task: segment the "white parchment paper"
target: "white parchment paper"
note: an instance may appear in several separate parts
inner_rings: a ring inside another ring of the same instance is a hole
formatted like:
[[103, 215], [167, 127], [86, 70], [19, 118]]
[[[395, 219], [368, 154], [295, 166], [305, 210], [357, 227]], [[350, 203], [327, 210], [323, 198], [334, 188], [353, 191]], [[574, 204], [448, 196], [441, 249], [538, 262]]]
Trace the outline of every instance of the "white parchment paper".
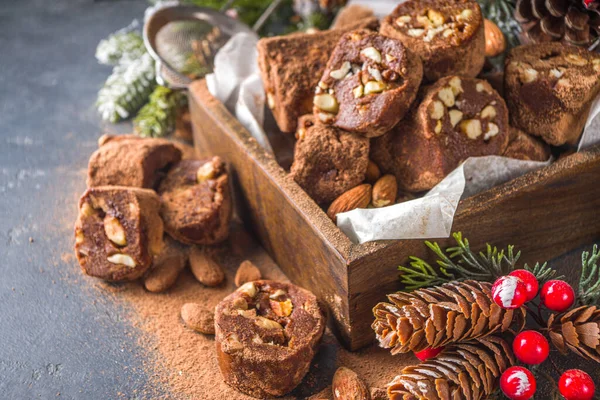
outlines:
[[[354, 243], [363, 243], [376, 240], [393, 239], [421, 239], [450, 237], [452, 224], [459, 201], [463, 199], [549, 164], [551, 160], [544, 162], [523, 161], [497, 156], [488, 156], [468, 159], [422, 198], [380, 209], [359, 209], [337, 215], [337, 225]], [[273, 152], [263, 128], [265, 96], [257, 63], [257, 54], [256, 49], [257, 37], [249, 34], [238, 34], [217, 54], [215, 65], [215, 73], [207, 77], [209, 90], [228, 107], [266, 150]], [[579, 146], [582, 149], [600, 142], [600, 96], [594, 103]], [[393, 4], [387, 4], [391, 9], [385, 9], [387, 1], [379, 1], [378, 13], [391, 11]]]

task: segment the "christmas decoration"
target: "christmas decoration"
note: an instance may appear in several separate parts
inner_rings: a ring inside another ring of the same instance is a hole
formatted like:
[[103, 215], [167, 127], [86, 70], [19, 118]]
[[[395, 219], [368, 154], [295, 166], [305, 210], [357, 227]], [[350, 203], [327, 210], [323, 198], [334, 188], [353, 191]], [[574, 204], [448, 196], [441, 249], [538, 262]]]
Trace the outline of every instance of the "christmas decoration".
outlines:
[[[468, 239], [462, 239], [462, 235], [460, 232], [452, 234], [458, 246], [448, 248], [444, 251], [437, 243], [425, 241], [426, 246], [438, 257], [436, 269], [424, 260], [417, 257], [410, 257], [410, 265], [398, 267], [401, 282], [405, 285], [407, 290], [412, 290], [420, 288], [440, 285], [447, 282], [451, 282], [462, 279], [468, 279], [493, 282], [498, 278], [514, 271], [520, 256], [520, 252], [514, 253], [514, 246], [510, 246], [505, 250], [499, 250], [495, 247], [488, 244], [485, 252], [476, 253], [471, 250]], [[524, 268], [532, 273], [541, 284], [557, 275], [556, 271], [548, 267], [547, 263], [541, 264], [537, 263], [534, 267], [530, 267], [525, 263]]]
[[[484, 17], [495, 24], [501, 31], [506, 42], [506, 47], [511, 48], [519, 45], [519, 35], [521, 31], [521, 27], [514, 17], [514, 0], [478, 0]], [[488, 36], [486, 30], [486, 39]]]
[[494, 302], [501, 307], [505, 309], [515, 309], [520, 307], [527, 301], [527, 291], [525, 283], [517, 277], [508, 275], [507, 276], [503, 276], [497, 279], [493, 285], [491, 291]]
[[531, 330], [520, 332], [513, 341], [513, 352], [518, 359], [525, 364], [534, 365], [540, 364], [546, 360], [549, 354], [549, 344], [546, 338], [541, 333]]
[[176, 120], [178, 112], [187, 104], [187, 99], [185, 93], [172, 90], [162, 86], [157, 86], [154, 91], [150, 96], [149, 102], [140, 110], [134, 120], [134, 132], [143, 137], [160, 137], [172, 132], [175, 127]]
[[595, 389], [595, 385], [591, 377], [583, 371], [576, 369], [572, 369], [564, 372], [559, 379], [559, 390], [562, 396], [567, 400], [590, 400], [594, 398]]
[[532, 42], [563, 41], [569, 44], [587, 47], [597, 44], [600, 33], [600, 15], [598, 11], [598, 5], [594, 6], [595, 0], [587, 3], [583, 0], [549, 0], [545, 1], [531, 0], [517, 0], [515, 8], [515, 17], [522, 25], [524, 40]]
[[101, 40], [97, 47], [95, 55], [99, 63], [106, 65], [115, 65], [132, 61], [141, 57], [146, 51], [142, 36], [139, 32], [135, 30], [139, 25], [136, 19], [129, 26], [111, 34], [105, 39]]
[[390, 399], [466, 399], [472, 399], [476, 400], [488, 398], [495, 390], [497, 386], [497, 378], [508, 368], [514, 365], [515, 361], [508, 345], [504, 340], [493, 336], [453, 345], [447, 348], [436, 357], [414, 366], [405, 367], [388, 386], [388, 395]]
[[500, 386], [503, 393], [511, 400], [527, 400], [532, 398], [536, 391], [537, 385], [536, 380], [532, 373], [528, 369], [517, 366], [506, 369], [500, 378]]
[[514, 276], [520, 279], [525, 284], [527, 296], [527, 301], [531, 301], [536, 297], [539, 290], [539, 284], [537, 279], [534, 274], [529, 271], [522, 269], [517, 270], [513, 271], [508, 275]]
[[563, 354], [567, 354], [569, 350], [574, 353], [584, 358], [591, 359], [600, 362], [600, 310], [595, 306], [581, 306], [561, 315], [553, 314], [549, 317], [547, 324], [549, 336], [554, 346]]
[[591, 305], [592, 304], [598, 304], [600, 297], [600, 270], [597, 264], [600, 257], [600, 252], [597, 245], [594, 245], [591, 254], [588, 252], [582, 252], [582, 271], [579, 284], [578, 295], [579, 301], [583, 304]]
[[440, 347], [438, 348], [430, 348], [417, 352], [414, 353], [417, 358], [422, 361], [432, 358], [436, 356], [445, 349], [443, 348], [445, 347]]
[[513, 328], [517, 332], [521, 331], [525, 323], [526, 312], [524, 308], [513, 310], [505, 310], [491, 300], [491, 283], [468, 280], [463, 282], [454, 282], [427, 289], [421, 289], [408, 293], [400, 292], [388, 295], [389, 303], [379, 303], [374, 309], [375, 320], [372, 327], [381, 346], [390, 349], [392, 354], [414, 351], [418, 352], [430, 348], [435, 348], [449, 344], [487, 336], [496, 333], [505, 332]]
[[543, 285], [540, 294], [540, 298], [545, 307], [552, 311], [563, 312], [569, 309], [573, 304], [575, 300], [575, 294], [573, 288], [567, 283], [561, 280], [550, 280]]

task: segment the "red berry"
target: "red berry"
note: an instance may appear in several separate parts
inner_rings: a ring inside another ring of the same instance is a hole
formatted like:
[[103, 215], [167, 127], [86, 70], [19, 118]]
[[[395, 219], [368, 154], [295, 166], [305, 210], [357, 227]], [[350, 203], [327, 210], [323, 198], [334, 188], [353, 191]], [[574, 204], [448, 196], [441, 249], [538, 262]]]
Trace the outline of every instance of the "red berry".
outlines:
[[515, 276], [502, 276], [496, 280], [491, 290], [494, 302], [505, 309], [515, 309], [520, 307], [525, 303], [527, 296], [526, 286], [524, 282]]
[[438, 348], [430, 348], [423, 350], [419, 352], [414, 352], [415, 355], [419, 360], [424, 361], [428, 359], [432, 358], [438, 355], [444, 348], [445, 347], [440, 347]]
[[575, 299], [575, 294], [573, 288], [566, 282], [559, 280], [550, 280], [544, 284], [541, 290], [540, 295], [541, 300], [545, 306], [550, 310], [558, 312], [563, 312], [570, 308], [573, 304]]
[[549, 344], [546, 338], [540, 333], [536, 331], [530, 330], [528, 331], [523, 331], [516, 336], [513, 342], [513, 351], [516, 357], [523, 363], [531, 365], [539, 364], [546, 360], [549, 354]]
[[588, 374], [583, 371], [576, 369], [571, 369], [563, 373], [558, 382], [561, 395], [567, 400], [590, 400], [594, 397], [595, 387], [593, 380]]
[[534, 376], [528, 369], [517, 366], [506, 369], [500, 378], [500, 386], [505, 396], [512, 400], [527, 400], [533, 397], [536, 391], [536, 381]]
[[539, 284], [537, 279], [534, 274], [528, 271], [523, 269], [518, 269], [520, 270], [515, 270], [508, 275], [514, 276], [520, 279], [525, 283], [527, 295], [527, 301], [533, 300], [536, 296], [538, 292], [539, 288]]

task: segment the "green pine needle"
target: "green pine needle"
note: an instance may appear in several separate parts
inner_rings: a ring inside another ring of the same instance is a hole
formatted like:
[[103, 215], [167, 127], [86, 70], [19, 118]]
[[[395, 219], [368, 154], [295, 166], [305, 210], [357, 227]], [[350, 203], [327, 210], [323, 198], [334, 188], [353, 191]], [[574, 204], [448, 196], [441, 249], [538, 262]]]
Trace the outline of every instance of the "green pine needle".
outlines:
[[600, 297], [600, 270], [598, 266], [598, 261], [600, 258], [600, 252], [597, 245], [594, 245], [591, 254], [588, 252], [582, 252], [582, 271], [580, 279], [578, 292], [580, 302], [585, 305], [598, 305]]
[[524, 265], [524, 269], [530, 272], [535, 275], [539, 283], [539, 286], [541, 286], [549, 280], [554, 279], [560, 279], [565, 277], [563, 275], [555, 277], [556, 271], [549, 267], [547, 261], [542, 264], [538, 262], [532, 268], [527, 264]]
[[[424, 287], [436, 286], [451, 281], [468, 279], [493, 282], [499, 277], [507, 274], [516, 269], [521, 253], [514, 250], [514, 246], [508, 246], [506, 250], [501, 250], [487, 243], [485, 251], [477, 253], [472, 251], [468, 240], [459, 232], [452, 235], [457, 245], [444, 250], [435, 242], [425, 241], [426, 246], [437, 256], [436, 264], [438, 268], [434, 268], [427, 262], [417, 257], [410, 257], [410, 265], [398, 267], [401, 282], [405, 285], [407, 290], [413, 290]], [[525, 265], [542, 283], [554, 276], [556, 272], [545, 264], [538, 264], [532, 269]]]
[[175, 91], [162, 86], [157, 86], [151, 95], [149, 101], [138, 113], [133, 122], [135, 133], [143, 137], [160, 137], [168, 135], [174, 130], [177, 114], [180, 108], [187, 103], [187, 99], [184, 93], [179, 91]]

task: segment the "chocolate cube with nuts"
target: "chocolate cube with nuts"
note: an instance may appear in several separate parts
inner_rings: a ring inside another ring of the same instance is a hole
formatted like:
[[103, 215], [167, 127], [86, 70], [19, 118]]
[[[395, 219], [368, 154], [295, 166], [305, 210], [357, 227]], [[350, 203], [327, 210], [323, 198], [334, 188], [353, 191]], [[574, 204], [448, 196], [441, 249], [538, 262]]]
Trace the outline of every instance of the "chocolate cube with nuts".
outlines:
[[75, 228], [75, 252], [83, 272], [88, 275], [111, 281], [121, 281], [134, 280], [142, 276], [152, 265], [153, 257], [161, 252], [163, 245], [163, 223], [159, 215], [160, 200], [153, 190], [126, 187], [106, 186], [89, 188], [81, 198], [79, 204], [79, 213]]
[[352, 26], [347, 26], [342, 29], [336, 29], [311, 33], [300, 33], [261, 39], [257, 45], [259, 66], [268, 104], [281, 131], [291, 133], [296, 132], [298, 117], [312, 112], [312, 98], [316, 86], [322, 75], [330, 55], [341, 36], [349, 29], [368, 28], [376, 28], [378, 23], [376, 18], [359, 20]]
[[268, 398], [282, 396], [293, 390], [302, 380], [309, 368], [325, 329], [326, 320], [315, 296], [310, 292], [291, 284], [272, 281], [260, 280], [244, 284], [217, 305], [215, 313], [216, 343], [218, 363], [225, 382], [238, 391], [257, 398]]
[[369, 148], [370, 144], [367, 138], [340, 130], [314, 121], [314, 117], [310, 116], [301, 118], [294, 155], [294, 162], [291, 167], [291, 176], [309, 195], [316, 202], [320, 204], [331, 202], [343, 193], [364, 181], [368, 163]]
[[543, 43], [534, 45], [521, 46], [512, 50], [507, 57], [505, 72], [505, 96], [510, 113], [511, 124], [529, 134], [541, 137], [546, 143], [557, 146], [566, 144], [573, 145], [577, 143], [585, 124], [593, 101], [600, 91], [600, 55], [578, 47], [564, 45], [560, 43]]
[[539, 161], [541, 162], [548, 161], [551, 155], [550, 147], [544, 142], [516, 128], [510, 127], [510, 138], [508, 146], [503, 156], [510, 158], [518, 159], [528, 161]]
[[508, 111], [504, 101], [488, 82], [483, 80], [455, 76], [441, 79], [436, 84], [424, 88], [420, 96], [421, 100], [417, 102], [408, 117], [391, 132], [373, 141], [372, 146], [371, 157], [384, 172], [396, 175], [400, 189], [412, 192], [418, 192], [431, 189], [462, 162], [470, 157], [493, 155], [502, 155], [506, 150], [509, 139]]
[[181, 159], [182, 153], [172, 142], [162, 139], [143, 139], [131, 135], [121, 136], [105, 136], [99, 139], [100, 148], [89, 159], [87, 183], [89, 187], [112, 185], [137, 187], [150, 189], [154, 188], [167, 168]]
[[433, 82], [443, 77], [455, 75], [466, 77], [475, 77], [481, 70], [485, 61], [485, 38], [483, 17], [478, 3], [473, 0], [449, 0], [429, 1], [409, 0], [401, 4], [388, 16], [381, 23], [380, 33], [384, 35], [401, 41], [422, 59], [425, 79]]
[[345, 34], [337, 45], [315, 90], [313, 102], [315, 116], [322, 123], [334, 126], [341, 129], [368, 137], [380, 136], [392, 129], [402, 118], [415, 98], [422, 79], [422, 67], [420, 59], [397, 40], [388, 38], [367, 30], [359, 30]]
[[162, 202], [161, 215], [165, 224], [165, 230], [171, 237], [185, 244], [192, 244], [207, 245], [220, 243], [228, 237], [232, 208], [232, 204], [229, 186], [229, 180], [224, 163], [218, 156], [208, 160], [183, 160], [173, 166], [162, 181], [158, 190]]

